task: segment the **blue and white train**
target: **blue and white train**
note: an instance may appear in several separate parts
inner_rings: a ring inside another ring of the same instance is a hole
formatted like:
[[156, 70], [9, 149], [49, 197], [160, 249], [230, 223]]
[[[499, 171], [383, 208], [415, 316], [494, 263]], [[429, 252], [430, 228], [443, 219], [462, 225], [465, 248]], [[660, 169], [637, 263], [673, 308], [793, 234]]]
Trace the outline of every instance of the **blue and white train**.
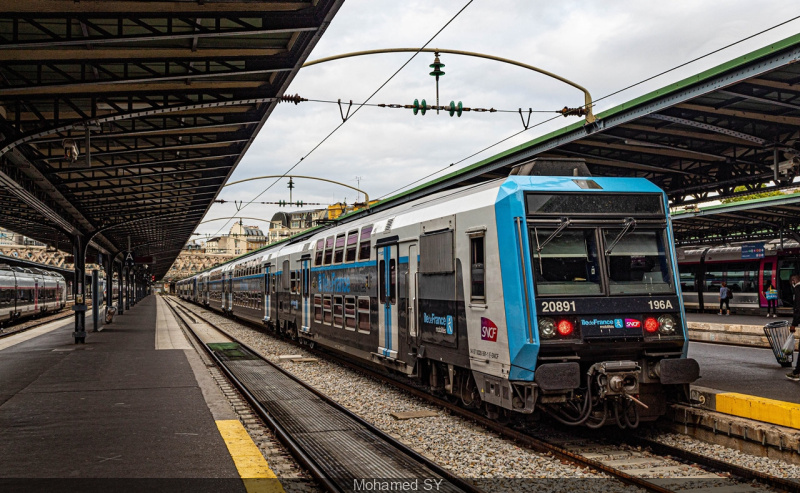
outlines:
[[666, 195], [646, 179], [515, 175], [507, 178], [447, 191], [379, 212], [357, 216], [274, 245], [179, 282], [177, 288], [180, 296], [232, 315], [265, 324], [270, 330], [406, 375], [467, 406], [481, 407], [491, 418], [543, 412], [566, 424], [599, 427], [611, 422], [629, 428], [664, 414], [668, 397], [683, 395], [699, 373], [698, 363], [686, 357], [688, 342]]

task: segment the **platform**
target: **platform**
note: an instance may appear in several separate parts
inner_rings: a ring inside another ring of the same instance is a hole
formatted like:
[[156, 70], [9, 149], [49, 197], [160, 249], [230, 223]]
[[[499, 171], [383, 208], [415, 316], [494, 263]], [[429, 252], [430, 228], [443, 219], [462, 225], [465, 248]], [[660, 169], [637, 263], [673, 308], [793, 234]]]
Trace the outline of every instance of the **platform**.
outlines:
[[[11, 478], [19, 478], [22, 485], [38, 484], [36, 478], [69, 478], [76, 488], [83, 487], [85, 478], [145, 478], [158, 481], [129, 483], [132, 489], [174, 489], [178, 483], [167, 479], [190, 480], [192, 491], [246, 491], [231, 443], [242, 439], [230, 436], [244, 431], [219, 389], [160, 298], [149, 296], [105, 327], [101, 333], [89, 333], [85, 344], [73, 344], [71, 322], [58, 321], [34, 338], [20, 334], [18, 343], [12, 345], [15, 335], [0, 341], [0, 489]], [[70, 481], [57, 483], [70, 490]], [[122, 485], [112, 482], [116, 491]]]
[[714, 313], [698, 313], [686, 312], [690, 340], [695, 341], [713, 342], [766, 348], [770, 346], [762, 329], [766, 323], [783, 320], [791, 322], [793, 317], [779, 314], [777, 318], [766, 318], [766, 312], [762, 315], [737, 314], [727, 315], [718, 315]]

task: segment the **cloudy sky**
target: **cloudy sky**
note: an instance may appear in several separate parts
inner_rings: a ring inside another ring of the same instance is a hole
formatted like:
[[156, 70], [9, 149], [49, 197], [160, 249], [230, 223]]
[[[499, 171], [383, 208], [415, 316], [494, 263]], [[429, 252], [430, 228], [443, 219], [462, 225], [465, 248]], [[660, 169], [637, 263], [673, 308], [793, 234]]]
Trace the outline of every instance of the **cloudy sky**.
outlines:
[[[477, 52], [512, 59], [550, 71], [588, 88], [596, 102], [595, 113], [800, 32], [800, 20], [793, 21], [619, 94], [603, 99], [607, 95], [800, 15], [798, 1], [765, 0], [613, 1], [475, 0], [427, 47]], [[432, 173], [454, 171], [577, 120], [561, 118], [536, 126], [477, 155], [482, 150], [523, 130], [518, 113], [466, 113], [459, 119], [444, 113], [415, 116], [408, 110], [364, 107], [290, 173], [343, 182], [366, 190], [372, 199], [386, 196]], [[419, 48], [429, 41], [469, 0], [346, 0], [308, 60], [350, 52], [387, 48]], [[582, 92], [535, 72], [491, 61], [444, 54], [441, 58], [446, 75], [440, 79], [440, 104], [462, 101], [465, 106], [515, 111], [519, 108], [547, 111], [582, 105]], [[230, 181], [285, 173], [342, 122], [337, 104], [309, 103], [278, 105], [235, 171]], [[302, 69], [287, 92], [318, 100], [363, 102], [411, 57], [409, 53], [357, 57]], [[434, 54], [421, 53], [387, 84], [369, 103], [410, 104], [415, 98], [435, 103], [435, 81], [429, 74]], [[309, 203], [355, 202], [356, 191], [324, 182], [297, 179], [292, 198]], [[258, 201], [289, 200], [286, 178], [273, 185], [273, 180], [254, 181], [222, 189], [220, 199], [248, 202], [264, 191]], [[269, 220], [276, 211], [292, 209], [254, 203], [237, 214]], [[196, 231], [205, 235], [229, 232], [230, 222], [216, 221], [200, 225]], [[236, 215], [235, 205], [215, 203], [205, 220]], [[532, 124], [552, 118], [551, 114], [533, 114]], [[266, 233], [268, 222], [244, 221], [262, 226]]]

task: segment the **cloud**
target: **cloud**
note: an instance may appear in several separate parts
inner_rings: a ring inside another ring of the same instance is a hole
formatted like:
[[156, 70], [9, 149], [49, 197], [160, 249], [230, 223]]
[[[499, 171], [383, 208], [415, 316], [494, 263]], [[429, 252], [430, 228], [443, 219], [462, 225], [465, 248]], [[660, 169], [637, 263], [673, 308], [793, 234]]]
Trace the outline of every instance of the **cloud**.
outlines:
[[[800, 11], [795, 1], [701, 0], [666, 2], [617, 1], [613, 2], [518, 0], [476, 0], [429, 46], [486, 53], [523, 62], [558, 74], [586, 87], [596, 100], [606, 95], [798, 15]], [[365, 107], [293, 170], [291, 174], [315, 176], [356, 186], [356, 176], [372, 197], [380, 197], [439, 170], [453, 171], [576, 121], [562, 118], [533, 129], [486, 152], [450, 167], [481, 149], [522, 130], [519, 113], [465, 113], [460, 119], [430, 112], [425, 116], [415, 116], [408, 110]], [[308, 60], [349, 52], [392, 47], [418, 47], [429, 40], [466, 2], [462, 0], [420, 1], [346, 0]], [[467, 106], [550, 111], [582, 104], [584, 96], [572, 87], [518, 67], [467, 57], [442, 55], [446, 74], [440, 81], [440, 102], [461, 101]], [[278, 105], [230, 180], [285, 173], [342, 122], [336, 104], [308, 103], [297, 105]], [[312, 99], [363, 102], [411, 56], [407, 53], [353, 58], [302, 69], [286, 92]], [[596, 113], [796, 33], [800, 25], [797, 21], [598, 103]], [[416, 98], [435, 103], [435, 81], [429, 75], [433, 54], [420, 54], [375, 96], [371, 103], [409, 104]], [[310, 202], [355, 201], [355, 191], [324, 182], [298, 179], [292, 199]], [[221, 199], [249, 201], [275, 180], [259, 180], [222, 190]], [[285, 179], [263, 194], [259, 201], [289, 200]], [[269, 218], [280, 209], [276, 206], [252, 205], [240, 215]], [[219, 204], [212, 207], [206, 219], [234, 215], [234, 204]], [[199, 226], [202, 233], [226, 232], [231, 227], [220, 221]], [[534, 114], [531, 123], [551, 118], [551, 114]]]

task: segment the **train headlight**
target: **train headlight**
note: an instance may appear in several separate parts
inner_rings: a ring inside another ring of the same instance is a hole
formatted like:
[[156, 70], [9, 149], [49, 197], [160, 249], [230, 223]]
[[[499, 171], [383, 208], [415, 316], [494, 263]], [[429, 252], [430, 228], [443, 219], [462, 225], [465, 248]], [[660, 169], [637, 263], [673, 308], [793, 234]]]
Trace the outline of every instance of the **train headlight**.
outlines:
[[558, 322], [557, 327], [557, 331], [561, 336], [565, 337], [569, 336], [573, 333], [574, 327], [571, 321], [564, 319]]
[[545, 339], [552, 339], [556, 334], [556, 325], [554, 320], [549, 318], [543, 318], [539, 320], [539, 331], [541, 336]]
[[650, 317], [645, 319], [644, 326], [646, 332], [651, 333], [655, 333], [659, 328], [659, 321], [652, 317]]
[[672, 335], [675, 331], [675, 319], [670, 315], [666, 314], [659, 317], [658, 321], [659, 325], [659, 332], [664, 335]]

